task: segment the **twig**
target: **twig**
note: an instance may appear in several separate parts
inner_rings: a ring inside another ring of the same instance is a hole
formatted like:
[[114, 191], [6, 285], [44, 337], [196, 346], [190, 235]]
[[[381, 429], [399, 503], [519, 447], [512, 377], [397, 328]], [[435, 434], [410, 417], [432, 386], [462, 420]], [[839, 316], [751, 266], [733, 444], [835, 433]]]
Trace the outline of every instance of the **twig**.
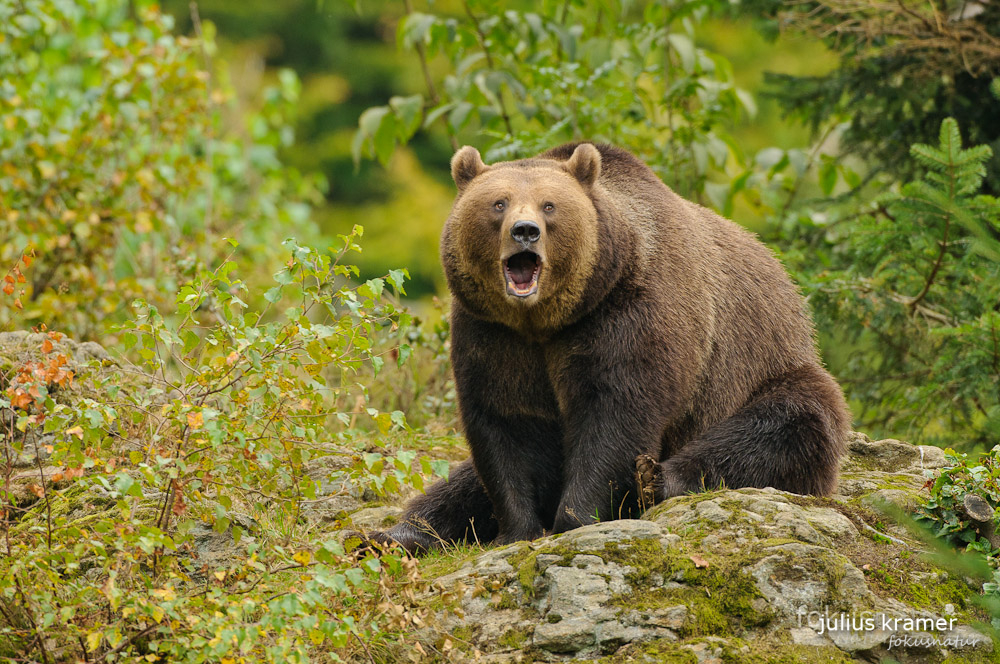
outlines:
[[44, 644], [44, 637], [42, 632], [38, 627], [36, 622], [28, 600], [21, 586], [19, 578], [15, 577], [14, 581], [16, 588], [24, 603], [24, 612], [30, 623], [41, 654], [43, 662], [47, 664], [50, 660], [49, 655]]
[[[491, 54], [487, 45], [486, 35], [482, 30], [480, 23], [476, 18], [471, 9], [467, 0], [462, 0], [462, 2], [465, 12], [471, 21], [476, 31], [480, 45], [486, 58], [487, 66], [490, 71], [497, 71]], [[510, 118], [503, 99], [502, 91], [498, 87], [497, 99], [500, 110], [501, 116], [504, 122], [508, 135], [512, 137], [514, 134]]]
[[[440, 98], [429, 69], [426, 50], [422, 42], [417, 41], [414, 44], [418, 57], [425, 82], [431, 102], [436, 106], [440, 104]], [[458, 150], [459, 144], [457, 139], [451, 126], [446, 121], [445, 126], [453, 150]], [[412, 5], [410, 0], [404, 0], [405, 13], [409, 17], [412, 13]]]
[[[212, 65], [210, 56], [206, 48], [198, 6], [196, 0], [190, 0], [189, 9], [195, 33], [199, 41], [207, 77], [206, 84], [206, 91], [209, 104], [212, 104]], [[205, 143], [205, 161], [209, 168], [209, 173], [205, 180], [206, 195], [205, 212], [205, 228], [211, 228], [214, 209], [214, 176], [212, 172], [213, 154], [213, 141], [208, 139]]]
[[[46, 480], [43, 468], [41, 464], [41, 456], [38, 451], [38, 436], [35, 434], [33, 444], [35, 448], [35, 458], [39, 473], [41, 491], [42, 491], [46, 509], [46, 532], [47, 546], [50, 550], [52, 546], [52, 529], [51, 506], [49, 498], [49, 491], [45, 488]], [[27, 442], [27, 436], [25, 436], [25, 442]]]
[[789, 210], [793, 201], [800, 191], [802, 182], [805, 178], [805, 174], [812, 166], [822, 146], [835, 128], [837, 124], [831, 124], [816, 142], [807, 159], [806, 166], [802, 174], [796, 179], [792, 189], [781, 210], [782, 218]]
[[366, 643], [360, 637], [357, 633], [352, 631], [351, 633], [355, 636], [364, 649], [370, 663], [375, 664], [375, 660], [372, 655]]
[[141, 631], [135, 634], [114, 648], [105, 652], [97, 661], [98, 662], [105, 660], [111, 655], [117, 654], [133, 643], [138, 639], [144, 636], [159, 626], [159, 623], [153, 622]]
[[904, 541], [881, 532], [875, 529], [863, 521], [859, 521], [860, 525], [866, 530], [875, 535], [882, 538], [887, 539], [896, 544], [908, 547], [910, 546]]

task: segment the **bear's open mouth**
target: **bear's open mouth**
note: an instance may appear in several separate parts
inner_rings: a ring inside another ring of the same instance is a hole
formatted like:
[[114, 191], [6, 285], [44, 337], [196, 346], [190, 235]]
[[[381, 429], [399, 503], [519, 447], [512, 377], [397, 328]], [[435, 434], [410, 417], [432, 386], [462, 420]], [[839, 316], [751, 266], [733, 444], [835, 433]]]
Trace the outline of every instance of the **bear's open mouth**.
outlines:
[[504, 272], [508, 294], [523, 298], [527, 297], [538, 291], [538, 277], [541, 267], [540, 257], [536, 253], [529, 251], [523, 251], [507, 258], [504, 262]]

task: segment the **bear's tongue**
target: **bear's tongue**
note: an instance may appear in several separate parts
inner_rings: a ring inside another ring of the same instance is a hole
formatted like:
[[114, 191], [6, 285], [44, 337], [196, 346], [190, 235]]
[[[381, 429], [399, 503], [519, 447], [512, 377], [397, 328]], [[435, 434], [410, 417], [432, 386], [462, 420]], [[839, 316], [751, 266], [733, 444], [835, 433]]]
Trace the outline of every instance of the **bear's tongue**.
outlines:
[[504, 269], [507, 279], [507, 294], [519, 297], [527, 297], [536, 291], [538, 287], [538, 270], [541, 265], [541, 261], [536, 253], [532, 251], [524, 251], [513, 255], [504, 262]]
[[514, 288], [519, 291], [526, 291], [532, 286], [537, 274], [538, 264], [538, 257], [535, 253], [526, 251], [514, 255], [507, 259], [505, 267], [509, 279], [513, 284]]

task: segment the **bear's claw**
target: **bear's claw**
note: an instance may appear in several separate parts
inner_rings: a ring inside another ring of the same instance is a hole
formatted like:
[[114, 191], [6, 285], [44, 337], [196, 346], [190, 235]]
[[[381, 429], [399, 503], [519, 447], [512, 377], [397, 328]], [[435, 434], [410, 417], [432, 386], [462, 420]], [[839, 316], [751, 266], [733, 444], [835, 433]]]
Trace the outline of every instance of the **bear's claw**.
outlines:
[[636, 476], [642, 509], [647, 509], [656, 504], [657, 487], [662, 484], [662, 468], [658, 462], [649, 455], [641, 454], [636, 459]]

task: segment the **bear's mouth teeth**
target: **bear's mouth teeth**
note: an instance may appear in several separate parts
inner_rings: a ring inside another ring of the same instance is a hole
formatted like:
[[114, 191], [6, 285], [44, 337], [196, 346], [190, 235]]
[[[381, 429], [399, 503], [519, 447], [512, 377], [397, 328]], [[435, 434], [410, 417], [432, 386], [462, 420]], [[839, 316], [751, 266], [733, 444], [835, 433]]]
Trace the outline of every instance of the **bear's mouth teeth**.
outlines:
[[540, 272], [541, 264], [540, 257], [536, 253], [529, 251], [524, 251], [513, 255], [504, 261], [504, 269], [507, 293], [522, 298], [528, 297], [537, 291], [538, 285], [538, 276]]

